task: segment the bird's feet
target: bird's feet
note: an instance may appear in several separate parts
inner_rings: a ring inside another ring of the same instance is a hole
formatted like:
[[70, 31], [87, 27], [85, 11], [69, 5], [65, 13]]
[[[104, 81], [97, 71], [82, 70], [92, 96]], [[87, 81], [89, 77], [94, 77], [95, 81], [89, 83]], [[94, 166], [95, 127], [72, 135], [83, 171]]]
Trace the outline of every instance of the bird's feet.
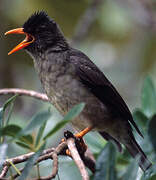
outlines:
[[[62, 139], [61, 142], [63, 142], [66, 140], [64, 139], [74, 138], [75, 140], [76, 147], [80, 155], [84, 155], [84, 153], [85, 153], [87, 149], [87, 145], [85, 143], [83, 139], [83, 136], [88, 133], [88, 132], [92, 130], [92, 127], [88, 127], [86, 128], [80, 132], [74, 135], [69, 131], [64, 132], [64, 137], [66, 137]], [[69, 156], [71, 156], [71, 154], [69, 150], [70, 149], [66, 149], [65, 154]]]
[[73, 136], [77, 137], [75, 138], [83, 138], [84, 134], [85, 135], [93, 129], [92, 127], [88, 127], [86, 128]]
[[[77, 134], [74, 135], [74, 134], [69, 131], [67, 131], [64, 133], [64, 137], [66, 137], [60, 141], [63, 142], [67, 139], [72, 138], [74, 138], [76, 147], [80, 155], [84, 155], [85, 151], [86, 153], [87, 147], [87, 146], [84, 141], [81, 135], [83, 134], [80, 134], [81, 132]], [[70, 150], [68, 149], [66, 149], [65, 152], [66, 155], [71, 156]]]

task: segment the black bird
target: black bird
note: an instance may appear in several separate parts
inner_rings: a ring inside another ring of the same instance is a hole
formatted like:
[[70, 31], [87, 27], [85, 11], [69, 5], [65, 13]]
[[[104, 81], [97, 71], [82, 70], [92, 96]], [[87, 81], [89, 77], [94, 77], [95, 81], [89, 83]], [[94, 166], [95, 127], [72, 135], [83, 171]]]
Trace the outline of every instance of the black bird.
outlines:
[[13, 49], [9, 54], [23, 48], [30, 54], [33, 59], [35, 68], [38, 74], [44, 89], [51, 102], [63, 116], [75, 105], [81, 102], [85, 102], [85, 107], [82, 113], [76, 118], [71, 121], [73, 125], [78, 131], [82, 131], [76, 136], [81, 137], [91, 130], [97, 130], [106, 140], [110, 140], [116, 143], [119, 151], [123, 150], [120, 143], [124, 144], [129, 152], [134, 158], [139, 156], [139, 165], [142, 169], [144, 171], [150, 167], [151, 163], [146, 156], [134, 138], [131, 125], [133, 125], [139, 135], [143, 137], [134, 120], [125, 102], [114, 87], [94, 63], [82, 52], [71, 47], [67, 42], [63, 34], [60, 30], [56, 22], [48, 17], [48, 15], [43, 11], [35, 13], [24, 23], [23, 28], [19, 28], [6, 32], [6, 34], [26, 34], [26, 39]]

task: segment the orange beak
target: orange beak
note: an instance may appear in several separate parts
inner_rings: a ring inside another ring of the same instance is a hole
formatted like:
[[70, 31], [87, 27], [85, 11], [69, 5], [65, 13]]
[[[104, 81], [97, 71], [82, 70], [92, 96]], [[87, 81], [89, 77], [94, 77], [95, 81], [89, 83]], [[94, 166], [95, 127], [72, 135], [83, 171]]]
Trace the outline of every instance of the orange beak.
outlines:
[[26, 36], [26, 38], [12, 50], [7, 54], [9, 55], [17, 51], [26, 47], [30, 44], [34, 42], [35, 38], [31, 35], [23, 31], [23, 28], [16, 28], [18, 29], [14, 29], [6, 32], [5, 35], [12, 34], [25, 34]]

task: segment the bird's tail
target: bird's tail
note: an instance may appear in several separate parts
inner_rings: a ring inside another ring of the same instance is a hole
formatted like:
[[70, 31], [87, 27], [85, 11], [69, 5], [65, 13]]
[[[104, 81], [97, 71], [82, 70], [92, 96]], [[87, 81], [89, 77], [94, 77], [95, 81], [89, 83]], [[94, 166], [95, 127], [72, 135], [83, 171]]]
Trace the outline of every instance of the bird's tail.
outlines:
[[117, 148], [120, 153], [122, 152], [122, 147], [119, 141], [118, 141], [110, 135], [108, 133], [104, 132], [99, 132], [104, 139], [108, 141], [110, 141], [115, 144]]
[[124, 144], [131, 155], [138, 160], [139, 165], [142, 170], [145, 171], [152, 166], [152, 164], [148, 159], [144, 152], [143, 152], [141, 148], [138, 144], [133, 136], [132, 136], [129, 141], [127, 144], [127, 142], [125, 143]]

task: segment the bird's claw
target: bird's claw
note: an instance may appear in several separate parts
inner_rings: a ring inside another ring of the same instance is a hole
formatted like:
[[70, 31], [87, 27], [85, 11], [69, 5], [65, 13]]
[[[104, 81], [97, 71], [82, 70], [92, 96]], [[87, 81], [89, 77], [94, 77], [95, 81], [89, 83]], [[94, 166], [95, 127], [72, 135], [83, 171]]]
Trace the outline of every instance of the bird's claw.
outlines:
[[[62, 139], [61, 142], [65, 142], [65, 140], [70, 138], [74, 138], [76, 147], [80, 155], [84, 155], [85, 151], [86, 153], [87, 147], [87, 146], [84, 141], [82, 137], [77, 136], [77, 134], [75, 135], [69, 131], [65, 131], [67, 132], [64, 132], [64, 137], [66, 137]], [[65, 153], [66, 155], [71, 156], [70, 150], [68, 149], [66, 149]]]

